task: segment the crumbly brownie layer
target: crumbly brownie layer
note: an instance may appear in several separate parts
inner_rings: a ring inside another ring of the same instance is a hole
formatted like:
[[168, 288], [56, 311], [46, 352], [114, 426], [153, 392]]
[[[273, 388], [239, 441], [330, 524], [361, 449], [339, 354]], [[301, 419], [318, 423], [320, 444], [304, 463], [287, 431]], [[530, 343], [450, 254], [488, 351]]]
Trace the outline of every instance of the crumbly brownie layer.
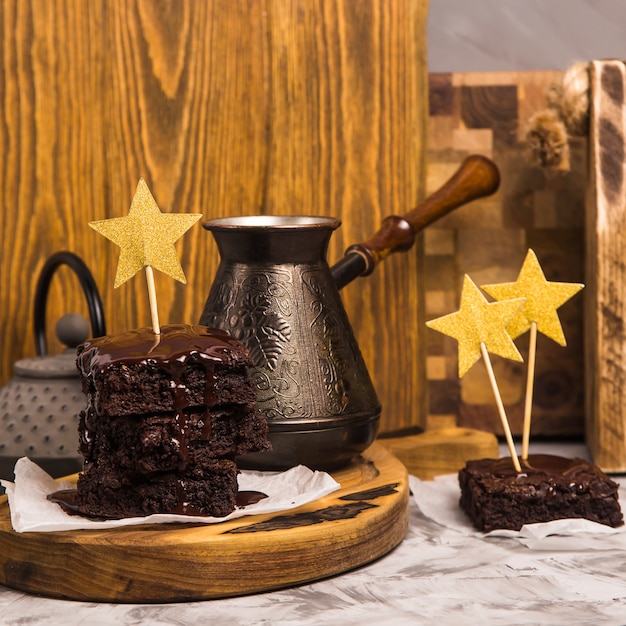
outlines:
[[235, 510], [237, 494], [237, 469], [234, 462], [227, 460], [213, 460], [201, 468], [195, 466], [191, 471], [161, 474], [146, 480], [133, 479], [124, 471], [105, 463], [79, 475], [77, 486], [78, 510], [85, 515], [108, 518], [141, 517], [157, 513], [197, 515], [222, 517]]
[[134, 473], [145, 474], [157, 472], [182, 470], [191, 465], [204, 463], [207, 459], [226, 458], [233, 460], [238, 455], [269, 449], [267, 421], [253, 405], [229, 405], [221, 407], [216, 407], [210, 411], [192, 409], [179, 414], [165, 413], [149, 415], [121, 416], [98, 416], [91, 408], [81, 412], [79, 424], [80, 438], [80, 450], [87, 464], [104, 456], [121, 468]]
[[173, 325], [163, 327], [159, 341], [150, 329], [138, 329], [120, 335], [93, 339], [79, 346], [77, 353], [77, 365], [80, 373], [83, 390], [97, 414], [117, 416], [172, 411], [194, 407], [236, 403], [247, 404], [256, 400], [256, 392], [247, 370], [252, 364], [247, 353], [238, 342], [224, 332], [199, 326]]
[[525, 524], [535, 523], [570, 518], [583, 518], [613, 527], [622, 526], [623, 518], [618, 499], [618, 485], [607, 476], [596, 466], [582, 459], [570, 459], [549, 455], [531, 455], [522, 467], [523, 473], [518, 475], [510, 458], [469, 461], [459, 473], [459, 482], [461, 490], [460, 505], [476, 528], [485, 532], [497, 529], [519, 530]]

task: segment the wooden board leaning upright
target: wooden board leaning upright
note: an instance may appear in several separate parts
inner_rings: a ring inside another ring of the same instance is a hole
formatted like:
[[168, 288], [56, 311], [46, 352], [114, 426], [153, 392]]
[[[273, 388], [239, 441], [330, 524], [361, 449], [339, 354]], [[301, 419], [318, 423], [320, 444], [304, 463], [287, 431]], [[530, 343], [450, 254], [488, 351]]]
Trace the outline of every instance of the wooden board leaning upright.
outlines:
[[590, 174], [588, 184], [586, 237], [586, 308], [585, 312], [586, 354], [586, 438], [593, 459], [604, 470], [610, 472], [626, 472], [626, 329], [624, 325], [626, 310], [626, 176], [625, 168], [626, 106], [626, 67], [621, 60], [594, 61], [590, 65]]

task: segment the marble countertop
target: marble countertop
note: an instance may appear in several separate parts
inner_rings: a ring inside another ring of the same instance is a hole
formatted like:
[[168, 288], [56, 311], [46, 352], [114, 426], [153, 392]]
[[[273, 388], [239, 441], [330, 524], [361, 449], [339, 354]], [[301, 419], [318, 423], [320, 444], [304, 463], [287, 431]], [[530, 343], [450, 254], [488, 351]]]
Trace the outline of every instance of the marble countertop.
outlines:
[[[56, 600], [37, 597], [0, 587], [0, 624], [62, 625], [202, 625], [212, 623], [227, 625], [280, 625], [355, 624], [372, 623], [377, 625], [478, 623], [483, 624], [626, 624], [626, 552], [609, 539], [596, 541], [592, 550], [584, 540], [529, 547], [516, 539], [451, 532], [422, 513], [415, 499], [411, 498], [409, 531], [403, 542], [393, 551], [377, 561], [333, 578], [279, 591], [242, 597], [180, 604], [103, 604]], [[586, 454], [581, 445], [535, 450], [572, 455]], [[626, 486], [626, 478], [616, 477], [619, 483]]]

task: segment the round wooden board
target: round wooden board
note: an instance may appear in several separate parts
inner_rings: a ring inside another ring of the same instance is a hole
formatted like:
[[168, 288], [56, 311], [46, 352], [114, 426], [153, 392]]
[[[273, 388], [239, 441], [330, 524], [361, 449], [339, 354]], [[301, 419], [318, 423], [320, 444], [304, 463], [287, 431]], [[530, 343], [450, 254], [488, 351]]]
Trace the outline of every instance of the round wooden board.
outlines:
[[348, 467], [333, 473], [342, 489], [324, 498], [287, 512], [246, 517], [212, 525], [170, 524], [123, 527], [117, 529], [42, 533], [16, 533], [12, 528], [6, 495], [0, 498], [0, 584], [26, 592], [72, 600], [145, 603], [200, 600], [246, 594], [291, 586], [341, 573], [384, 555], [402, 541], [408, 528], [408, 477], [405, 467], [381, 445], [374, 444]]

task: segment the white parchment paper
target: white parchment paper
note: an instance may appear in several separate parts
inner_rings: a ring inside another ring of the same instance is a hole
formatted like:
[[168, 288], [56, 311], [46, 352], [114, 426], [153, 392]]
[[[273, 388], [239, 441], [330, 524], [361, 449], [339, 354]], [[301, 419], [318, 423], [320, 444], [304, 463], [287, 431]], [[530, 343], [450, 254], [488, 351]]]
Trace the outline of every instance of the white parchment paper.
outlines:
[[16, 532], [45, 532], [84, 529], [101, 529], [150, 523], [216, 523], [244, 516], [286, 511], [323, 497], [339, 489], [340, 485], [328, 473], [311, 470], [304, 466], [298, 466], [283, 472], [266, 472], [242, 470], [238, 477], [239, 491], [259, 491], [269, 496], [254, 504], [236, 509], [229, 515], [223, 518], [158, 514], [147, 516], [101, 521], [68, 514], [57, 504], [48, 500], [47, 495], [61, 489], [71, 488], [75, 485], [56, 481], [30, 459], [23, 457], [18, 460], [15, 466], [15, 482], [0, 480], [8, 495], [12, 526]]
[[[516, 531], [502, 529], [484, 533], [477, 531], [459, 506], [460, 490], [456, 473], [437, 477], [433, 480], [423, 481], [411, 475], [409, 481], [412, 494], [418, 506], [424, 515], [441, 525], [447, 531], [468, 535], [486, 537], [505, 537], [514, 538], [532, 549], [545, 550], [558, 550], [613, 549], [620, 546], [626, 549], [626, 526], [614, 528], [585, 519], [564, 519], [543, 523], [529, 524]], [[621, 506], [626, 500], [626, 487], [620, 483], [619, 499]]]

